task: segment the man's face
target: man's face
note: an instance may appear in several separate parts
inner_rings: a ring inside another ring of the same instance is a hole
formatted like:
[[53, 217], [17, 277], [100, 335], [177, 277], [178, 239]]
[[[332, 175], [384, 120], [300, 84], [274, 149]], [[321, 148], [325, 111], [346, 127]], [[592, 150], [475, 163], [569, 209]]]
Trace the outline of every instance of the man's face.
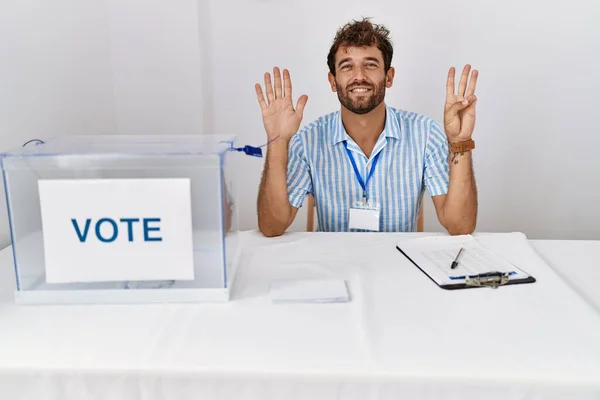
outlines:
[[371, 111], [384, 101], [385, 89], [391, 87], [394, 71], [391, 67], [386, 76], [384, 70], [384, 63], [381, 51], [375, 46], [369, 47], [339, 47], [336, 56], [336, 77], [329, 73], [329, 80], [333, 91], [336, 91], [341, 104], [350, 111], [357, 114], [365, 114]]

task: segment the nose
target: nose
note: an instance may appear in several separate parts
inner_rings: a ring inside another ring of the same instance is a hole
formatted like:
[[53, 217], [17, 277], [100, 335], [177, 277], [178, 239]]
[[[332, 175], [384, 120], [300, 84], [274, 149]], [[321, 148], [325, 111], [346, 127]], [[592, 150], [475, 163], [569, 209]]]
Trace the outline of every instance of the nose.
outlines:
[[359, 82], [366, 81], [366, 72], [363, 66], [358, 66], [360, 67], [354, 68], [354, 75], [353, 77], [355, 81]]

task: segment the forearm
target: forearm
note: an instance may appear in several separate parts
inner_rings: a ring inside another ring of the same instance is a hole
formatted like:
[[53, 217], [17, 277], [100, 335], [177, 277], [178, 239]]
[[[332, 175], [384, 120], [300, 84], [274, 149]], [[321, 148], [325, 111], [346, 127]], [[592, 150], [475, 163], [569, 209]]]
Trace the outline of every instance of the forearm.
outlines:
[[444, 203], [442, 211], [444, 226], [450, 234], [468, 234], [473, 232], [476, 226], [477, 214], [477, 190], [473, 172], [472, 161], [472, 152], [468, 151], [463, 153], [449, 153], [449, 188]]
[[285, 140], [278, 140], [269, 144], [267, 151], [267, 155], [259, 191], [258, 202], [258, 222], [260, 231], [266, 236], [277, 236], [283, 234], [289, 225], [291, 214], [291, 207], [289, 201], [287, 190], [287, 181], [288, 147], [289, 141]]

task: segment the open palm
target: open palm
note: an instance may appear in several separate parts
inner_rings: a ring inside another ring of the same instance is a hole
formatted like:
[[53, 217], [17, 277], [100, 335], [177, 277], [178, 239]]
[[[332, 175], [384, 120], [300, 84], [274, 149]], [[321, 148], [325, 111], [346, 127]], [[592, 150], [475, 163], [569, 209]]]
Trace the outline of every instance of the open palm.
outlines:
[[476, 117], [476, 112], [475, 108], [477, 99], [475, 95], [475, 91], [478, 75], [478, 70], [473, 70], [469, 80], [469, 74], [471, 70], [471, 65], [466, 65], [463, 69], [459, 83], [458, 91], [456, 91], [454, 79], [455, 77], [455, 70], [452, 66], [449, 71], [447, 80], [446, 99], [444, 107], [444, 125], [446, 134], [450, 142], [457, 142], [469, 140], [473, 133]]
[[284, 68], [283, 75], [283, 91], [282, 88], [282, 81], [279, 67], [274, 67], [273, 74], [275, 83], [274, 88], [271, 82], [271, 78], [269, 73], [265, 73], [264, 77], [267, 96], [266, 102], [261, 87], [258, 83], [255, 86], [257, 96], [262, 112], [263, 123], [270, 141], [278, 137], [285, 139], [291, 138], [298, 130], [303, 117], [303, 113], [308, 97], [303, 94], [298, 100], [295, 109], [292, 100], [292, 85], [290, 75], [288, 70]]

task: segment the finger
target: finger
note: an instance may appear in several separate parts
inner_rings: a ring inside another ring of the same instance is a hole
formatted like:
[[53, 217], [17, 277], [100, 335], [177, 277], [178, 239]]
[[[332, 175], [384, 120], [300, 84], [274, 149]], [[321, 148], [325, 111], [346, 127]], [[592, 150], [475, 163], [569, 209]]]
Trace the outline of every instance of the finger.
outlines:
[[267, 94], [268, 104], [271, 104], [274, 100], [274, 96], [273, 89], [271, 81], [271, 78], [269, 73], [265, 73], [264, 80], [265, 78], [265, 85]]
[[291, 99], [292, 95], [292, 85], [289, 71], [286, 69], [284, 69], [283, 74], [284, 87], [284, 91], [283, 96]]
[[275, 67], [273, 71], [274, 78], [275, 84], [275, 98], [281, 98], [282, 96], [282, 86], [281, 75], [280, 71], [278, 67]]
[[478, 75], [478, 71], [477, 70], [473, 70], [471, 74], [471, 76], [467, 90], [466, 95], [468, 97], [474, 95], [476, 87]]
[[303, 95], [298, 99], [296, 107], [296, 111], [300, 113], [300, 115], [302, 115], [308, 99], [308, 97], [307, 95]]
[[455, 85], [454, 79], [455, 77], [455, 69], [456, 68], [452, 67], [449, 70], [447, 79], [446, 94], [447, 96], [451, 96], [454, 95]]
[[467, 85], [468, 78], [471, 67], [468, 63], [463, 69], [459, 84], [458, 95], [461, 96], [465, 96], [465, 92]]
[[450, 115], [454, 115], [466, 108], [470, 104], [468, 100], [464, 99], [465, 100], [456, 102], [448, 109], [447, 113]]
[[475, 111], [477, 100], [476, 96], [472, 95], [473, 96], [469, 96], [468, 101], [469, 101], [468, 106], [464, 109], [464, 113], [472, 116], [475, 115]]
[[260, 84], [256, 83], [255, 86], [255, 88], [257, 96], [258, 101], [261, 108], [262, 109], [266, 108], [267, 106]]

